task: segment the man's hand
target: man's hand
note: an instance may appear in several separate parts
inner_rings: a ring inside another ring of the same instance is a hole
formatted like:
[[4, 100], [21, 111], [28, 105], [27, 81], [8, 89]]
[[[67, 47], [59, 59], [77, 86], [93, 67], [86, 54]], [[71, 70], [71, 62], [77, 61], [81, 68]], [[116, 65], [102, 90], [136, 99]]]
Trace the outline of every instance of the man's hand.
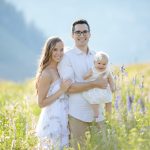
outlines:
[[106, 89], [108, 85], [108, 80], [109, 79], [100, 77], [98, 78], [94, 81], [92, 81], [93, 86], [96, 88]]
[[89, 90], [93, 88], [97, 88], [106, 89], [108, 85], [108, 79], [100, 78], [100, 77], [94, 81], [80, 83], [76, 82], [72, 84], [71, 85], [67, 92], [70, 93], [81, 93], [81, 92]]

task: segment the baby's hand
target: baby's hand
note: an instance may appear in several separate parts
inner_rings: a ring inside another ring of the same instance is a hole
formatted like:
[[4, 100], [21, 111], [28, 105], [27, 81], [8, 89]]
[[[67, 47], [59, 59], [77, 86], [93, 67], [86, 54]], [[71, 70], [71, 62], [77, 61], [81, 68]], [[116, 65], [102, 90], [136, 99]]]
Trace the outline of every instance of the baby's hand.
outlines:
[[92, 76], [93, 72], [91, 68], [89, 71], [89, 76]]
[[72, 83], [72, 81], [70, 80], [63, 80], [60, 86], [60, 88], [64, 93], [67, 92], [67, 91], [71, 85]]
[[96, 88], [106, 89], [108, 85], [108, 79], [100, 77], [98, 78], [94, 81], [93, 80], [95, 87]]
[[102, 78], [107, 79], [108, 75], [108, 73], [106, 72], [104, 73]]
[[83, 79], [86, 80], [91, 77], [93, 73], [92, 69], [91, 69], [85, 74], [87, 75], [83, 76]]

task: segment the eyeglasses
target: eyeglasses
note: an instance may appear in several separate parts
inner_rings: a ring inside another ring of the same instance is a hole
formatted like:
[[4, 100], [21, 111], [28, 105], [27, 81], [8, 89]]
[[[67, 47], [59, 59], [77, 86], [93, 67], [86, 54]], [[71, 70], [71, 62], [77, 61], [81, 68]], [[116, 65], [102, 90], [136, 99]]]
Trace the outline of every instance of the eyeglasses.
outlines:
[[87, 30], [83, 30], [85, 31], [74, 31], [74, 32], [77, 36], [81, 36], [82, 33], [84, 37], [85, 36], [90, 32]]

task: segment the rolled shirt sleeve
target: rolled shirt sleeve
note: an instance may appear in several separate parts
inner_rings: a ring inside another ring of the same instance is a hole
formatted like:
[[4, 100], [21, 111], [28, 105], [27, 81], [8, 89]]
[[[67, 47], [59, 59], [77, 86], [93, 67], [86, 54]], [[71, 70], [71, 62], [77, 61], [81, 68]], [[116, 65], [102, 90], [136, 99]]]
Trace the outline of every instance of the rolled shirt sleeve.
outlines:
[[67, 56], [68, 55], [64, 55], [63, 59], [61, 61], [58, 66], [58, 71], [61, 79], [65, 80], [69, 79], [73, 81], [71, 82], [75, 82], [75, 80], [73, 68], [69, 59]]

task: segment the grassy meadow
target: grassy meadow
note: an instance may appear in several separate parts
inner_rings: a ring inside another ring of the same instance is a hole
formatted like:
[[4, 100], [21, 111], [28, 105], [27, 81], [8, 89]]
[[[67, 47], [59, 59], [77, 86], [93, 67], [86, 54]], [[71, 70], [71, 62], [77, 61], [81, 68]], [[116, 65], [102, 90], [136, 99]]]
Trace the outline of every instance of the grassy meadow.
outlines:
[[[106, 130], [98, 132], [93, 128], [91, 133], [87, 132], [85, 142], [78, 146], [79, 150], [150, 150], [150, 64], [137, 64], [125, 67], [123, 66], [114, 68], [114, 76], [116, 83], [117, 89], [113, 96], [113, 105], [112, 114], [111, 118], [106, 120]], [[35, 135], [35, 129], [36, 125], [40, 112], [37, 102], [34, 88], [34, 84], [33, 80], [27, 81], [23, 83], [15, 83], [8, 81], [2, 81], [1, 79], [0, 84], [0, 150], [30, 150], [37, 149], [36, 147], [38, 140]], [[74, 150], [70, 146], [69, 150]]]

